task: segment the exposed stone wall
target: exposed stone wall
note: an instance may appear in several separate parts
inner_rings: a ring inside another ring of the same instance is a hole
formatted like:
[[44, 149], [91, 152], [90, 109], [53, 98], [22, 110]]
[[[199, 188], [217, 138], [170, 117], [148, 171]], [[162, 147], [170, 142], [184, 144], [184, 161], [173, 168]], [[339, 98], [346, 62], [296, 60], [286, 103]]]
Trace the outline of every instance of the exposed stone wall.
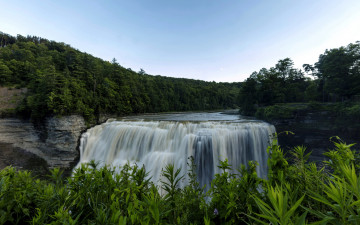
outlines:
[[47, 118], [43, 124], [34, 127], [34, 124], [27, 120], [23, 120], [16, 118], [4, 118], [0, 119], [0, 142], [5, 143], [9, 146], [9, 144], [15, 148], [23, 150], [32, 153], [46, 161], [49, 167], [54, 167], [69, 168], [79, 156], [79, 153], [77, 148], [79, 139], [81, 134], [86, 128], [84, 119], [81, 116], [73, 115], [72, 116], [56, 117]]
[[[302, 145], [306, 146], [310, 150], [312, 151], [311, 159], [313, 160], [320, 161], [325, 159], [323, 153], [329, 149], [334, 149], [334, 144], [328, 139], [333, 136], [338, 136], [347, 143], [356, 143], [360, 144], [360, 125], [349, 121], [340, 120], [327, 111], [309, 111], [303, 113], [292, 119], [283, 119], [268, 121], [275, 126], [278, 133], [285, 131], [291, 131], [295, 133], [294, 135], [279, 135], [279, 143], [283, 148], [286, 151], [295, 146]], [[358, 146], [353, 146], [358, 149]]]
[[[0, 167], [11, 163], [11, 159], [22, 157], [24, 162], [26, 155], [33, 154], [45, 160], [49, 167], [54, 167], [69, 168], [76, 164], [79, 156], [78, 146], [81, 133], [87, 128], [84, 120], [81, 116], [73, 115], [72, 116], [56, 117], [47, 118], [41, 125], [35, 125], [27, 120], [23, 120], [16, 118], [0, 118], [0, 153], [5, 153], [0, 155]], [[338, 136], [348, 143], [356, 143], [360, 144], [360, 125], [356, 124], [343, 126], [342, 123], [337, 123], [332, 115], [325, 111], [321, 112], [307, 112], [292, 119], [268, 121], [276, 126], [276, 132], [291, 131], [296, 135], [283, 135], [279, 136], [279, 142], [285, 151], [297, 145], [306, 145], [308, 149], [313, 151], [312, 160], [320, 160], [324, 159], [322, 153], [334, 145], [328, 140], [332, 136]], [[105, 122], [112, 115], [102, 115], [98, 122]], [[1, 157], [5, 158], [2, 161]], [[34, 157], [27, 157], [33, 159]], [[11, 153], [15, 154], [10, 156]]]

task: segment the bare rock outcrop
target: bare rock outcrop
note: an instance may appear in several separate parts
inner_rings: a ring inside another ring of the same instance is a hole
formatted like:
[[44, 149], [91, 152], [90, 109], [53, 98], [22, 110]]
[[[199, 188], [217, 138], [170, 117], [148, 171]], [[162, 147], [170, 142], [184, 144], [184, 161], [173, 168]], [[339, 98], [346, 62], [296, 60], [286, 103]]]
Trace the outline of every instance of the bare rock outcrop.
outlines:
[[[42, 124], [38, 125], [34, 124], [27, 120], [22, 120], [18, 118], [0, 118], [0, 143], [6, 143], [6, 146], [12, 146], [15, 149], [31, 153], [45, 160], [49, 167], [54, 167], [69, 168], [75, 163], [79, 156], [79, 152], [77, 148], [82, 131], [86, 130], [86, 125], [83, 117], [77, 115], [58, 117], [47, 118]], [[7, 147], [7, 153], [11, 152]], [[12, 152], [20, 152], [15, 150]]]

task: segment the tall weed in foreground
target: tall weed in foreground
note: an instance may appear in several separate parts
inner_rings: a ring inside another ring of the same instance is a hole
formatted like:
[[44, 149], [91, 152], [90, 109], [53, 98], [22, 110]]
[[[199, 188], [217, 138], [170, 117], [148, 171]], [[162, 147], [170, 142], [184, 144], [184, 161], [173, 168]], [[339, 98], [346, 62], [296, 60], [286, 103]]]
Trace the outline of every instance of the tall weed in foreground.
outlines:
[[[206, 202], [206, 196], [204, 191], [206, 187], [200, 187], [197, 177], [196, 171], [196, 167], [193, 157], [189, 157], [188, 166], [188, 172], [187, 174], [188, 184], [181, 190], [179, 198], [176, 198], [176, 206], [180, 214], [179, 217], [180, 219], [179, 224], [203, 224], [204, 218], [207, 214], [208, 206]], [[211, 220], [207, 217], [208, 221]]]
[[272, 184], [280, 184], [284, 182], [288, 173], [289, 164], [284, 155], [283, 151], [278, 144], [277, 138], [277, 134], [272, 140], [272, 143], [269, 145], [267, 149], [267, 153], [269, 156], [267, 163], [268, 167], [268, 181]]
[[[310, 193], [315, 192], [322, 192], [324, 188], [322, 184], [328, 181], [328, 176], [325, 172], [325, 167], [318, 168], [317, 164], [313, 162], [308, 162], [309, 157], [311, 152], [306, 153], [306, 147], [302, 146], [297, 146], [289, 152], [292, 157], [293, 164], [289, 165], [289, 176], [285, 179], [287, 179], [288, 185], [292, 191], [292, 195], [294, 199], [298, 199], [299, 197], [304, 196], [302, 203], [302, 205], [308, 207], [315, 208], [319, 211], [326, 211], [327, 207], [322, 205], [309, 196]], [[311, 215], [308, 220], [312, 220]]]
[[50, 174], [48, 177], [49, 182], [47, 183], [44, 182], [42, 186], [37, 190], [39, 194], [38, 202], [36, 210], [37, 210], [36, 216], [34, 216], [32, 220], [32, 224], [44, 224], [56, 221], [58, 219], [64, 221], [64, 217], [70, 224], [76, 222], [76, 220], [72, 220], [68, 210], [64, 207], [64, 203], [68, 197], [68, 193], [66, 187], [64, 183], [64, 179], [62, 175], [63, 171], [57, 168], [53, 168], [55, 169], [50, 170]]
[[257, 163], [252, 161], [248, 161], [248, 166], [242, 165], [238, 170], [239, 174], [234, 174], [230, 172], [232, 166], [228, 164], [228, 160], [220, 161], [219, 168], [223, 170], [221, 174], [216, 174], [208, 194], [211, 199], [209, 209], [214, 212], [209, 212], [212, 220], [220, 224], [237, 224], [249, 222], [248, 215], [253, 213], [255, 203], [252, 196], [260, 195], [259, 188], [263, 182], [263, 180], [259, 178], [256, 173], [256, 169]]
[[265, 199], [270, 203], [267, 203], [258, 196], [253, 196], [254, 199], [262, 214], [256, 213], [254, 214], [258, 217], [249, 216], [258, 223], [261, 224], [286, 225], [290, 224], [299, 225], [305, 224], [305, 220], [307, 212], [305, 212], [300, 216], [296, 211], [305, 197], [304, 195], [293, 204], [291, 203], [295, 199], [290, 199], [291, 195], [289, 193], [288, 188], [284, 187], [289, 185], [285, 183], [283, 186], [275, 185], [275, 187], [269, 186], [267, 188], [267, 193]]
[[39, 191], [44, 183], [38, 179], [33, 178], [30, 172], [26, 171], [18, 171], [12, 167], [8, 167], [0, 171], [0, 224], [20, 224], [26, 221], [30, 221], [33, 216], [35, 215], [37, 206], [41, 197]]
[[347, 144], [340, 139], [339, 137], [335, 136], [336, 137], [331, 137], [330, 140], [335, 146], [335, 148], [323, 154], [329, 158], [330, 159], [324, 162], [332, 169], [333, 173], [333, 174], [337, 175], [342, 174], [343, 171], [340, 170], [341, 165], [349, 165], [353, 164], [355, 166], [356, 172], [356, 173], [360, 173], [360, 156], [359, 152], [351, 149], [351, 147], [355, 145], [356, 144]]
[[162, 176], [163, 176], [165, 180], [160, 182], [162, 183], [161, 187], [166, 193], [165, 197], [166, 203], [168, 203], [169, 210], [171, 213], [170, 219], [171, 223], [176, 224], [178, 220], [179, 212], [176, 206], [177, 199], [179, 196], [181, 192], [179, 185], [184, 176], [180, 176], [181, 170], [179, 169], [175, 169], [174, 164], [168, 164], [162, 171]]
[[315, 209], [311, 209], [307, 208], [308, 211], [317, 216], [321, 220], [313, 224], [360, 224], [360, 176], [356, 166], [354, 164], [356, 152], [349, 149], [354, 145], [348, 145], [341, 141], [335, 144], [335, 149], [325, 154], [331, 158], [326, 162], [333, 170], [333, 174], [331, 174], [328, 182], [321, 183], [324, 189], [320, 192], [311, 192], [309, 197], [311, 197], [328, 208], [328, 211], [322, 212]]
[[272, 140], [272, 144], [268, 147], [267, 152], [269, 154], [268, 163], [268, 179], [263, 182], [261, 195], [251, 195], [255, 202], [254, 207], [258, 212], [253, 213], [255, 215], [247, 215], [257, 224], [294, 224], [306, 224], [306, 219], [307, 211], [299, 207], [307, 195], [303, 191], [307, 188], [303, 185], [304, 180], [308, 180], [309, 173], [306, 167], [306, 161], [309, 155], [310, 154], [305, 154], [305, 148], [301, 147], [293, 149], [291, 153], [295, 158], [295, 163], [291, 166], [285, 156], [283, 151], [277, 142], [277, 135]]
[[[147, 178], [147, 174], [144, 167], [140, 168], [136, 165], [132, 167], [127, 164], [121, 168], [120, 173], [115, 173], [115, 169], [106, 167], [98, 168], [94, 167], [90, 169], [87, 164], [79, 168], [69, 180], [69, 199], [68, 206], [73, 213], [74, 217], [79, 215], [79, 223], [105, 224], [122, 223], [127, 220], [134, 224], [139, 221], [150, 222], [152, 221], [143, 219], [146, 218], [145, 211], [149, 207], [145, 207], [141, 204], [147, 199], [149, 203], [149, 192], [154, 194], [151, 190], [153, 185]], [[157, 198], [155, 194], [155, 200]]]

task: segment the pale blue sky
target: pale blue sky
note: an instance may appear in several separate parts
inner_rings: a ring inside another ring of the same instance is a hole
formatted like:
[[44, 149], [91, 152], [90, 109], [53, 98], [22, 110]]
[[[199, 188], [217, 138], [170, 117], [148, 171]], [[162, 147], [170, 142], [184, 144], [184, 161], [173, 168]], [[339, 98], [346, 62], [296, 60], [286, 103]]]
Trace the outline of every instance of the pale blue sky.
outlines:
[[101, 1], [79, 0], [10, 0], [12, 1], [0, 0], [0, 31], [13, 35], [33, 35], [69, 44], [78, 49], [108, 61], [115, 57], [120, 65], [138, 71], [142, 68], [149, 74], [198, 79], [210, 81], [225, 82], [243, 81], [254, 71], [274, 66], [279, 59], [290, 57], [299, 69], [303, 63], [313, 64], [326, 49], [338, 47], [360, 40], [360, 0], [208, 0], [105, 0]]

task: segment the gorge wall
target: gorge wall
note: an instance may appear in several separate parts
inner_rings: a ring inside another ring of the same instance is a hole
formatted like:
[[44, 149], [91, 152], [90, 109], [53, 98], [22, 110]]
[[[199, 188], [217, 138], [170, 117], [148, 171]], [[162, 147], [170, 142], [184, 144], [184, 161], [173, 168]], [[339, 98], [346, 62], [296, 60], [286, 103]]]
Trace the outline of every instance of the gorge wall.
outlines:
[[[307, 147], [307, 149], [312, 151], [310, 160], [319, 161], [325, 159], [323, 153], [330, 149], [334, 149], [334, 144], [329, 139], [334, 136], [338, 136], [345, 142], [349, 144], [352, 143], [360, 143], [360, 124], [358, 124], [345, 118], [338, 118], [328, 111], [305, 111], [298, 114], [292, 119], [275, 119], [268, 122], [274, 125], [278, 134], [284, 131], [290, 131], [294, 133], [294, 135], [288, 135], [282, 134], [278, 136], [279, 144], [281, 145], [285, 152], [294, 147], [294, 146], [303, 145]], [[355, 145], [353, 149], [359, 149], [359, 145]]]
[[60, 167], [66, 169], [72, 167], [79, 156], [77, 148], [81, 134], [86, 128], [84, 119], [81, 116], [74, 115], [70, 116], [65, 116], [60, 118], [54, 117], [47, 118], [42, 124], [34, 124], [28, 120], [22, 120], [18, 118], [0, 118], [0, 167], [2, 168], [9, 165], [23, 167], [27, 165], [32, 166], [41, 166], [36, 164], [42, 164], [43, 167]]
[[[35, 125], [28, 120], [22, 120], [18, 118], [0, 118], [0, 169], [10, 165], [26, 169], [35, 170], [38, 168], [43, 169], [54, 167], [58, 167], [70, 169], [78, 162], [79, 154], [78, 147], [81, 134], [86, 128], [84, 119], [80, 116], [73, 115], [59, 118], [56, 117], [48, 118], [41, 124]], [[332, 136], [338, 136], [343, 139], [346, 143], [360, 143], [360, 124], [349, 122], [339, 121], [333, 117], [331, 113], [324, 111], [309, 111], [299, 114], [291, 119], [276, 119], [268, 122], [275, 126], [278, 134], [284, 131], [291, 131], [295, 133], [294, 135], [279, 135], [279, 143], [286, 152], [291, 148], [298, 145], [303, 145], [312, 151], [312, 160], [324, 160], [323, 153], [335, 146], [328, 140]], [[105, 121], [108, 116], [104, 116], [100, 121]], [[353, 147], [358, 150], [358, 144]]]

